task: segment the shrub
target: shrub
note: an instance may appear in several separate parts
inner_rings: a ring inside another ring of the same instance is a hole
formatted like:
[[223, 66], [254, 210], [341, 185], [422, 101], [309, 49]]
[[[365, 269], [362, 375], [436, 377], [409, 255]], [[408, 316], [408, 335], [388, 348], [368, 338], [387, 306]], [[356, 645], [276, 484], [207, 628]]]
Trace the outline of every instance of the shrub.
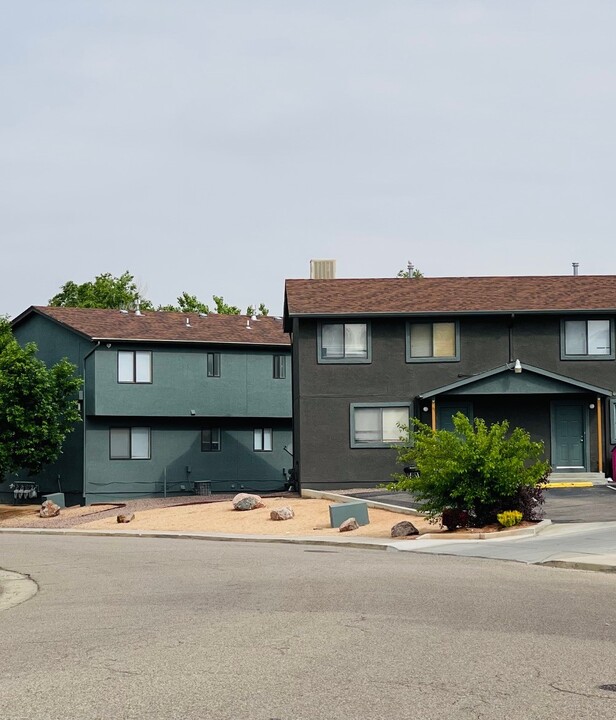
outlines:
[[500, 525], [504, 527], [512, 527], [518, 524], [522, 521], [523, 517], [522, 513], [517, 510], [509, 510], [497, 514], [497, 519]]
[[458, 528], [464, 528], [469, 526], [469, 516], [468, 511], [457, 508], [446, 508], [442, 510], [441, 522], [442, 526], [447, 528], [450, 532]]
[[395, 473], [395, 481], [387, 485], [388, 489], [411, 491], [420, 502], [420, 508], [431, 518], [441, 515], [444, 509], [449, 508], [469, 511], [469, 524], [477, 527], [496, 521], [496, 514], [506, 509], [519, 509], [526, 520], [537, 496], [542, 494], [537, 488], [539, 483], [544, 482], [550, 465], [542, 459], [544, 443], [531, 441], [529, 433], [520, 428], [514, 428], [510, 433], [508, 421], [488, 425], [479, 417], [472, 423], [460, 412], [453, 417], [455, 431], [435, 430], [415, 419], [407, 435], [407, 441], [397, 448], [399, 463], [403, 466], [415, 466], [419, 472], [416, 477]]

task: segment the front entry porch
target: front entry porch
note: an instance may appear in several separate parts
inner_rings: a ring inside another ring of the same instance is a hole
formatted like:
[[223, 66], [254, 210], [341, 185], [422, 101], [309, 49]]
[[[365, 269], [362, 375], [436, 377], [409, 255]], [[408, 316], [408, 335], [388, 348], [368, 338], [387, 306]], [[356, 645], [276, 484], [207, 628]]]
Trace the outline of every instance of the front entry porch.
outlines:
[[558, 478], [564, 475], [575, 481], [582, 480], [596, 483], [605, 482], [604, 469], [606, 465], [605, 449], [609, 438], [606, 433], [605, 398], [612, 395], [611, 391], [586, 384], [529, 366], [522, 366], [522, 372], [515, 372], [507, 365], [422, 394], [419, 398], [421, 412], [420, 419], [435, 429], [453, 429], [451, 416], [460, 411], [471, 419], [482, 418], [489, 424], [508, 420], [511, 427], [522, 427], [529, 432], [533, 440], [544, 442], [545, 457], [550, 463]]

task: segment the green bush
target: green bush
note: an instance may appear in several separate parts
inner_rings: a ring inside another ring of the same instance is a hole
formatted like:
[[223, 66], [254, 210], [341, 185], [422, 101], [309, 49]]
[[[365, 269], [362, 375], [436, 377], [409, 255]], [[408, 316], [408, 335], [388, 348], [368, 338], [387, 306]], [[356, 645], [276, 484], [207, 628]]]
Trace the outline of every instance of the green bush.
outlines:
[[504, 527], [512, 527], [520, 523], [523, 518], [523, 514], [518, 510], [513, 510], [511, 511], [505, 511], [497, 514], [497, 519], [500, 525]]
[[510, 432], [507, 420], [487, 426], [484, 420], [478, 418], [472, 423], [460, 412], [453, 417], [455, 431], [435, 430], [415, 419], [407, 435], [407, 441], [397, 448], [399, 463], [404, 466], [415, 466], [419, 472], [416, 476], [408, 477], [401, 473], [394, 474], [395, 482], [388, 484], [387, 489], [409, 491], [419, 500], [421, 509], [431, 518], [439, 517], [445, 508], [456, 508], [469, 511], [469, 524], [477, 527], [496, 521], [497, 513], [510, 508], [522, 510], [520, 498], [524, 496], [523, 490], [527, 488], [537, 489], [546, 479], [550, 464], [542, 459], [544, 443], [531, 441], [529, 433], [519, 427]]

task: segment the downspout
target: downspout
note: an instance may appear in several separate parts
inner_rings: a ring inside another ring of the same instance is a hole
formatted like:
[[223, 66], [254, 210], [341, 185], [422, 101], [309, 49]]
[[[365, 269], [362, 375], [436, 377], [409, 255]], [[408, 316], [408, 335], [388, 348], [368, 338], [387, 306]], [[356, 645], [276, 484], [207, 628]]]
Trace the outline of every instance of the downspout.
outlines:
[[598, 451], [598, 471], [599, 473], [603, 472], [603, 440], [602, 417], [602, 400], [599, 395], [597, 398], [596, 414], [597, 412], [597, 429]]
[[102, 342], [99, 340], [95, 346], [83, 357], [83, 390], [82, 413], [82, 426], [83, 440], [82, 444], [83, 452], [83, 486], [82, 495], [85, 504], [86, 490], [86, 422], [86, 361], [89, 356], [93, 354]]
[[432, 397], [431, 406], [431, 427], [434, 432], [436, 429], [436, 399]]

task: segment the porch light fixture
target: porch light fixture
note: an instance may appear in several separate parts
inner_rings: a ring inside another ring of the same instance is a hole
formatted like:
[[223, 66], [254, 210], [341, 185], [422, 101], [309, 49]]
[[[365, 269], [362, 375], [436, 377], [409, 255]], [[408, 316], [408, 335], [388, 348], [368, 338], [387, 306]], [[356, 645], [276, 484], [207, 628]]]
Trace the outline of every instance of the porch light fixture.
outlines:
[[522, 371], [522, 367], [521, 363], [519, 359], [516, 359], [514, 366], [514, 371], [516, 374], [520, 374]]

